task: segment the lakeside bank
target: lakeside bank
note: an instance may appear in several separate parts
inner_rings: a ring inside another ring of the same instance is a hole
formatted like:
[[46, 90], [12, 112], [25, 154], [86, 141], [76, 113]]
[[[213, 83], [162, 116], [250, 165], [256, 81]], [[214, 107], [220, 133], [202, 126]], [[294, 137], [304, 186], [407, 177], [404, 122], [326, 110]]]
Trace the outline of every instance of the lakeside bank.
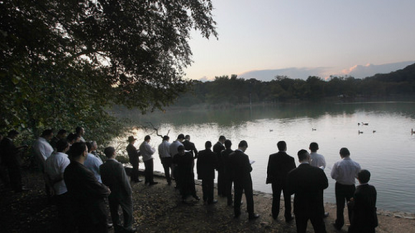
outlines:
[[[272, 195], [267, 193], [254, 192], [255, 211], [261, 215], [258, 220], [249, 221], [247, 212], [242, 213], [239, 219], [233, 219], [233, 208], [228, 206], [225, 198], [217, 197], [218, 203], [214, 205], [203, 205], [203, 201], [197, 201], [190, 197], [186, 203], [182, 203], [179, 193], [173, 186], [168, 186], [162, 174], [155, 172], [155, 178], [158, 184], [153, 186], [145, 186], [142, 182], [133, 184], [134, 225], [138, 232], [283, 232], [292, 233], [296, 232], [295, 221], [286, 224], [281, 213], [277, 221], [272, 219], [271, 212]], [[55, 206], [48, 204], [41, 175], [40, 173], [25, 173], [23, 181], [30, 190], [23, 193], [15, 193], [10, 190], [1, 189], [0, 208], [0, 231], [5, 232], [58, 232], [57, 212]], [[379, 225], [377, 233], [395, 232], [410, 233], [415, 231], [415, 215], [411, 213], [394, 212], [378, 210]], [[332, 225], [334, 221], [336, 208], [334, 204], [325, 203], [326, 210], [331, 214], [325, 220], [327, 232], [347, 232], [347, 225], [340, 231], [336, 231]], [[198, 195], [202, 195], [200, 182], [195, 182]], [[309, 222], [308, 232], [314, 232]], [[242, 212], [246, 207], [245, 203], [242, 207]]]

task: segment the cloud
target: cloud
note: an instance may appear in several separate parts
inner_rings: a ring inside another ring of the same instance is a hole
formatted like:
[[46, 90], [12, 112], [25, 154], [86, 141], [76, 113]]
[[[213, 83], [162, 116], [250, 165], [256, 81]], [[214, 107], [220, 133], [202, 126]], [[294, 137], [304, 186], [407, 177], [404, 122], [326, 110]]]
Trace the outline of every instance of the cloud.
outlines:
[[249, 79], [254, 78], [258, 80], [265, 81], [269, 81], [273, 80], [277, 76], [286, 76], [292, 79], [302, 79], [306, 80], [310, 76], [317, 76], [327, 80], [331, 76], [351, 76], [357, 78], [363, 78], [372, 76], [379, 73], [389, 73], [401, 69], [405, 68], [407, 66], [415, 63], [415, 61], [408, 61], [404, 62], [392, 63], [377, 65], [370, 64], [362, 65], [356, 65], [352, 67], [338, 71], [331, 67], [300, 68], [294, 68], [296, 67], [281, 69], [275, 69], [259, 70], [247, 71], [237, 75], [240, 78]]
[[372, 76], [379, 73], [388, 73], [401, 69], [405, 68], [407, 66], [415, 63], [415, 61], [408, 61], [404, 62], [392, 63], [377, 65], [370, 64], [362, 65], [356, 65], [347, 69], [342, 70], [339, 74], [333, 74], [339, 76], [344, 76], [346, 75], [351, 76], [357, 78], [363, 78]]
[[295, 79], [306, 79], [310, 76], [315, 76], [324, 77], [324, 75], [328, 72], [329, 68], [322, 67], [312, 68], [296, 68], [291, 68], [279, 69], [259, 70], [249, 71], [239, 74], [238, 77], [246, 79], [256, 78], [254, 79], [265, 81], [269, 81], [273, 80], [276, 76], [287, 76], [288, 78]]

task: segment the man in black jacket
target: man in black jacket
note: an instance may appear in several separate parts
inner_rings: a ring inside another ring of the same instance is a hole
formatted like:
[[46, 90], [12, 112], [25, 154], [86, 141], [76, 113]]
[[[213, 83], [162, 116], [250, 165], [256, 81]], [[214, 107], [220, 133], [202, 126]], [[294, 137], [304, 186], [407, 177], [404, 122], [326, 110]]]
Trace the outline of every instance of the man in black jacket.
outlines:
[[267, 175], [266, 184], [271, 183], [272, 185], [273, 196], [272, 207], [272, 215], [274, 219], [277, 219], [279, 213], [280, 207], [280, 202], [281, 190], [284, 196], [285, 210], [285, 220], [288, 224], [293, 218], [291, 214], [291, 195], [287, 189], [286, 179], [287, 175], [290, 171], [296, 167], [295, 162], [293, 157], [289, 156], [286, 152], [287, 146], [285, 141], [279, 141], [277, 144], [279, 151], [278, 153], [272, 154], [269, 157], [268, 165], [267, 170]]
[[323, 190], [328, 187], [328, 180], [323, 170], [310, 165], [310, 154], [305, 150], [300, 150], [298, 153], [298, 157], [300, 164], [298, 167], [290, 172], [287, 177], [287, 187], [290, 194], [295, 194], [294, 201], [294, 212], [296, 220], [297, 233], [305, 233], [306, 231], [308, 219], [310, 220], [316, 233], [326, 233], [325, 224], [323, 218], [324, 211], [323, 194]]
[[240, 205], [241, 207], [241, 199], [244, 191], [246, 199], [247, 205], [247, 211], [249, 215], [250, 220], [256, 219], [260, 216], [254, 213], [253, 191], [251, 174], [252, 168], [251, 163], [248, 156], [244, 153], [247, 149], [248, 145], [246, 141], [242, 140], [239, 144], [237, 150], [230, 154], [230, 163], [231, 165], [230, 170], [234, 184], [235, 195], [234, 202], [234, 215], [237, 219], [241, 214]]
[[215, 153], [211, 150], [212, 144], [209, 140], [205, 144], [205, 150], [200, 151], [198, 157], [197, 163], [197, 167], [198, 179], [202, 179], [203, 201], [208, 204], [214, 204], [218, 202], [214, 198], [214, 187], [215, 169], [217, 161]]
[[129, 158], [129, 162], [130, 162], [132, 166], [131, 179], [132, 182], [141, 182], [141, 180], [139, 178], [139, 159], [140, 153], [136, 148], [134, 145], [136, 138], [133, 137], [135, 136], [129, 136], [128, 139], [129, 144], [128, 145], [126, 149], [128, 153]]
[[[115, 159], [115, 149], [112, 147], [108, 147], [103, 150], [107, 158], [106, 162], [100, 166], [100, 170], [101, 174], [102, 182], [110, 188], [111, 192], [108, 198], [110, 210], [115, 232], [135, 232], [135, 230], [132, 226], [133, 222], [133, 215], [132, 192], [131, 187], [123, 165], [116, 160]], [[123, 212], [124, 221], [123, 227], [120, 224], [118, 209], [120, 205]]]

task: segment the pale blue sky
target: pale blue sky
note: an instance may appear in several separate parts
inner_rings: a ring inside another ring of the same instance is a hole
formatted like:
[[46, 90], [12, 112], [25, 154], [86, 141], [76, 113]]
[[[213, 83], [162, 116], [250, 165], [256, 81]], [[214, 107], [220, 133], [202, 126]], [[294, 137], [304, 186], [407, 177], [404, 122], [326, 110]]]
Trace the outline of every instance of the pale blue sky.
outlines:
[[332, 74], [337, 74], [356, 65], [362, 65], [371, 64], [378, 65], [408, 61], [415, 61], [415, 0], [276, 0], [212, 0], [214, 8], [213, 13], [219, 35], [219, 40], [202, 38], [199, 33], [193, 33], [190, 42], [194, 62], [191, 67], [185, 70], [187, 78], [198, 79], [204, 78], [212, 79], [216, 76], [236, 74], [242, 74], [248, 71], [293, 68], [324, 68], [321, 77]]

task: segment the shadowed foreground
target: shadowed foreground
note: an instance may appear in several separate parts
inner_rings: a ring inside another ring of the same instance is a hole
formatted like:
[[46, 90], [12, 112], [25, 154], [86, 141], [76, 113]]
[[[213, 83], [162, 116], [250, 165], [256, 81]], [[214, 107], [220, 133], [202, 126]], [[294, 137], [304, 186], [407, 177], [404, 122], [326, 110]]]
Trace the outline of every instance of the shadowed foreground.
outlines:
[[[226, 198], [216, 197], [219, 203], [212, 205], [203, 205], [203, 201], [197, 201], [189, 197], [186, 203], [182, 203], [178, 190], [174, 189], [174, 185], [168, 186], [164, 178], [155, 175], [155, 179], [159, 184], [152, 186], [146, 186], [142, 183], [132, 184], [135, 226], [138, 232], [283, 232], [292, 233], [296, 232], [295, 220], [287, 225], [284, 220], [282, 210], [277, 221], [273, 220], [271, 214], [271, 195], [257, 192], [254, 193], [255, 212], [261, 214], [260, 219], [249, 221], [246, 211], [246, 204], [242, 205], [242, 214], [239, 219], [233, 219], [233, 208], [226, 205]], [[55, 206], [48, 204], [44, 189], [44, 185], [40, 173], [24, 174], [23, 182], [31, 191], [20, 193], [16, 193], [7, 189], [2, 189], [0, 195], [0, 232], [58, 232], [57, 210]], [[415, 215], [407, 213], [394, 213], [379, 211], [379, 222], [378, 233], [389, 232], [415, 232]], [[327, 232], [347, 232], [347, 225], [343, 227], [342, 231], [336, 231], [332, 225], [335, 217], [335, 205], [326, 203], [326, 209], [331, 215], [325, 219]], [[198, 196], [202, 196], [201, 185], [196, 185]], [[307, 232], [314, 232], [309, 222]]]

